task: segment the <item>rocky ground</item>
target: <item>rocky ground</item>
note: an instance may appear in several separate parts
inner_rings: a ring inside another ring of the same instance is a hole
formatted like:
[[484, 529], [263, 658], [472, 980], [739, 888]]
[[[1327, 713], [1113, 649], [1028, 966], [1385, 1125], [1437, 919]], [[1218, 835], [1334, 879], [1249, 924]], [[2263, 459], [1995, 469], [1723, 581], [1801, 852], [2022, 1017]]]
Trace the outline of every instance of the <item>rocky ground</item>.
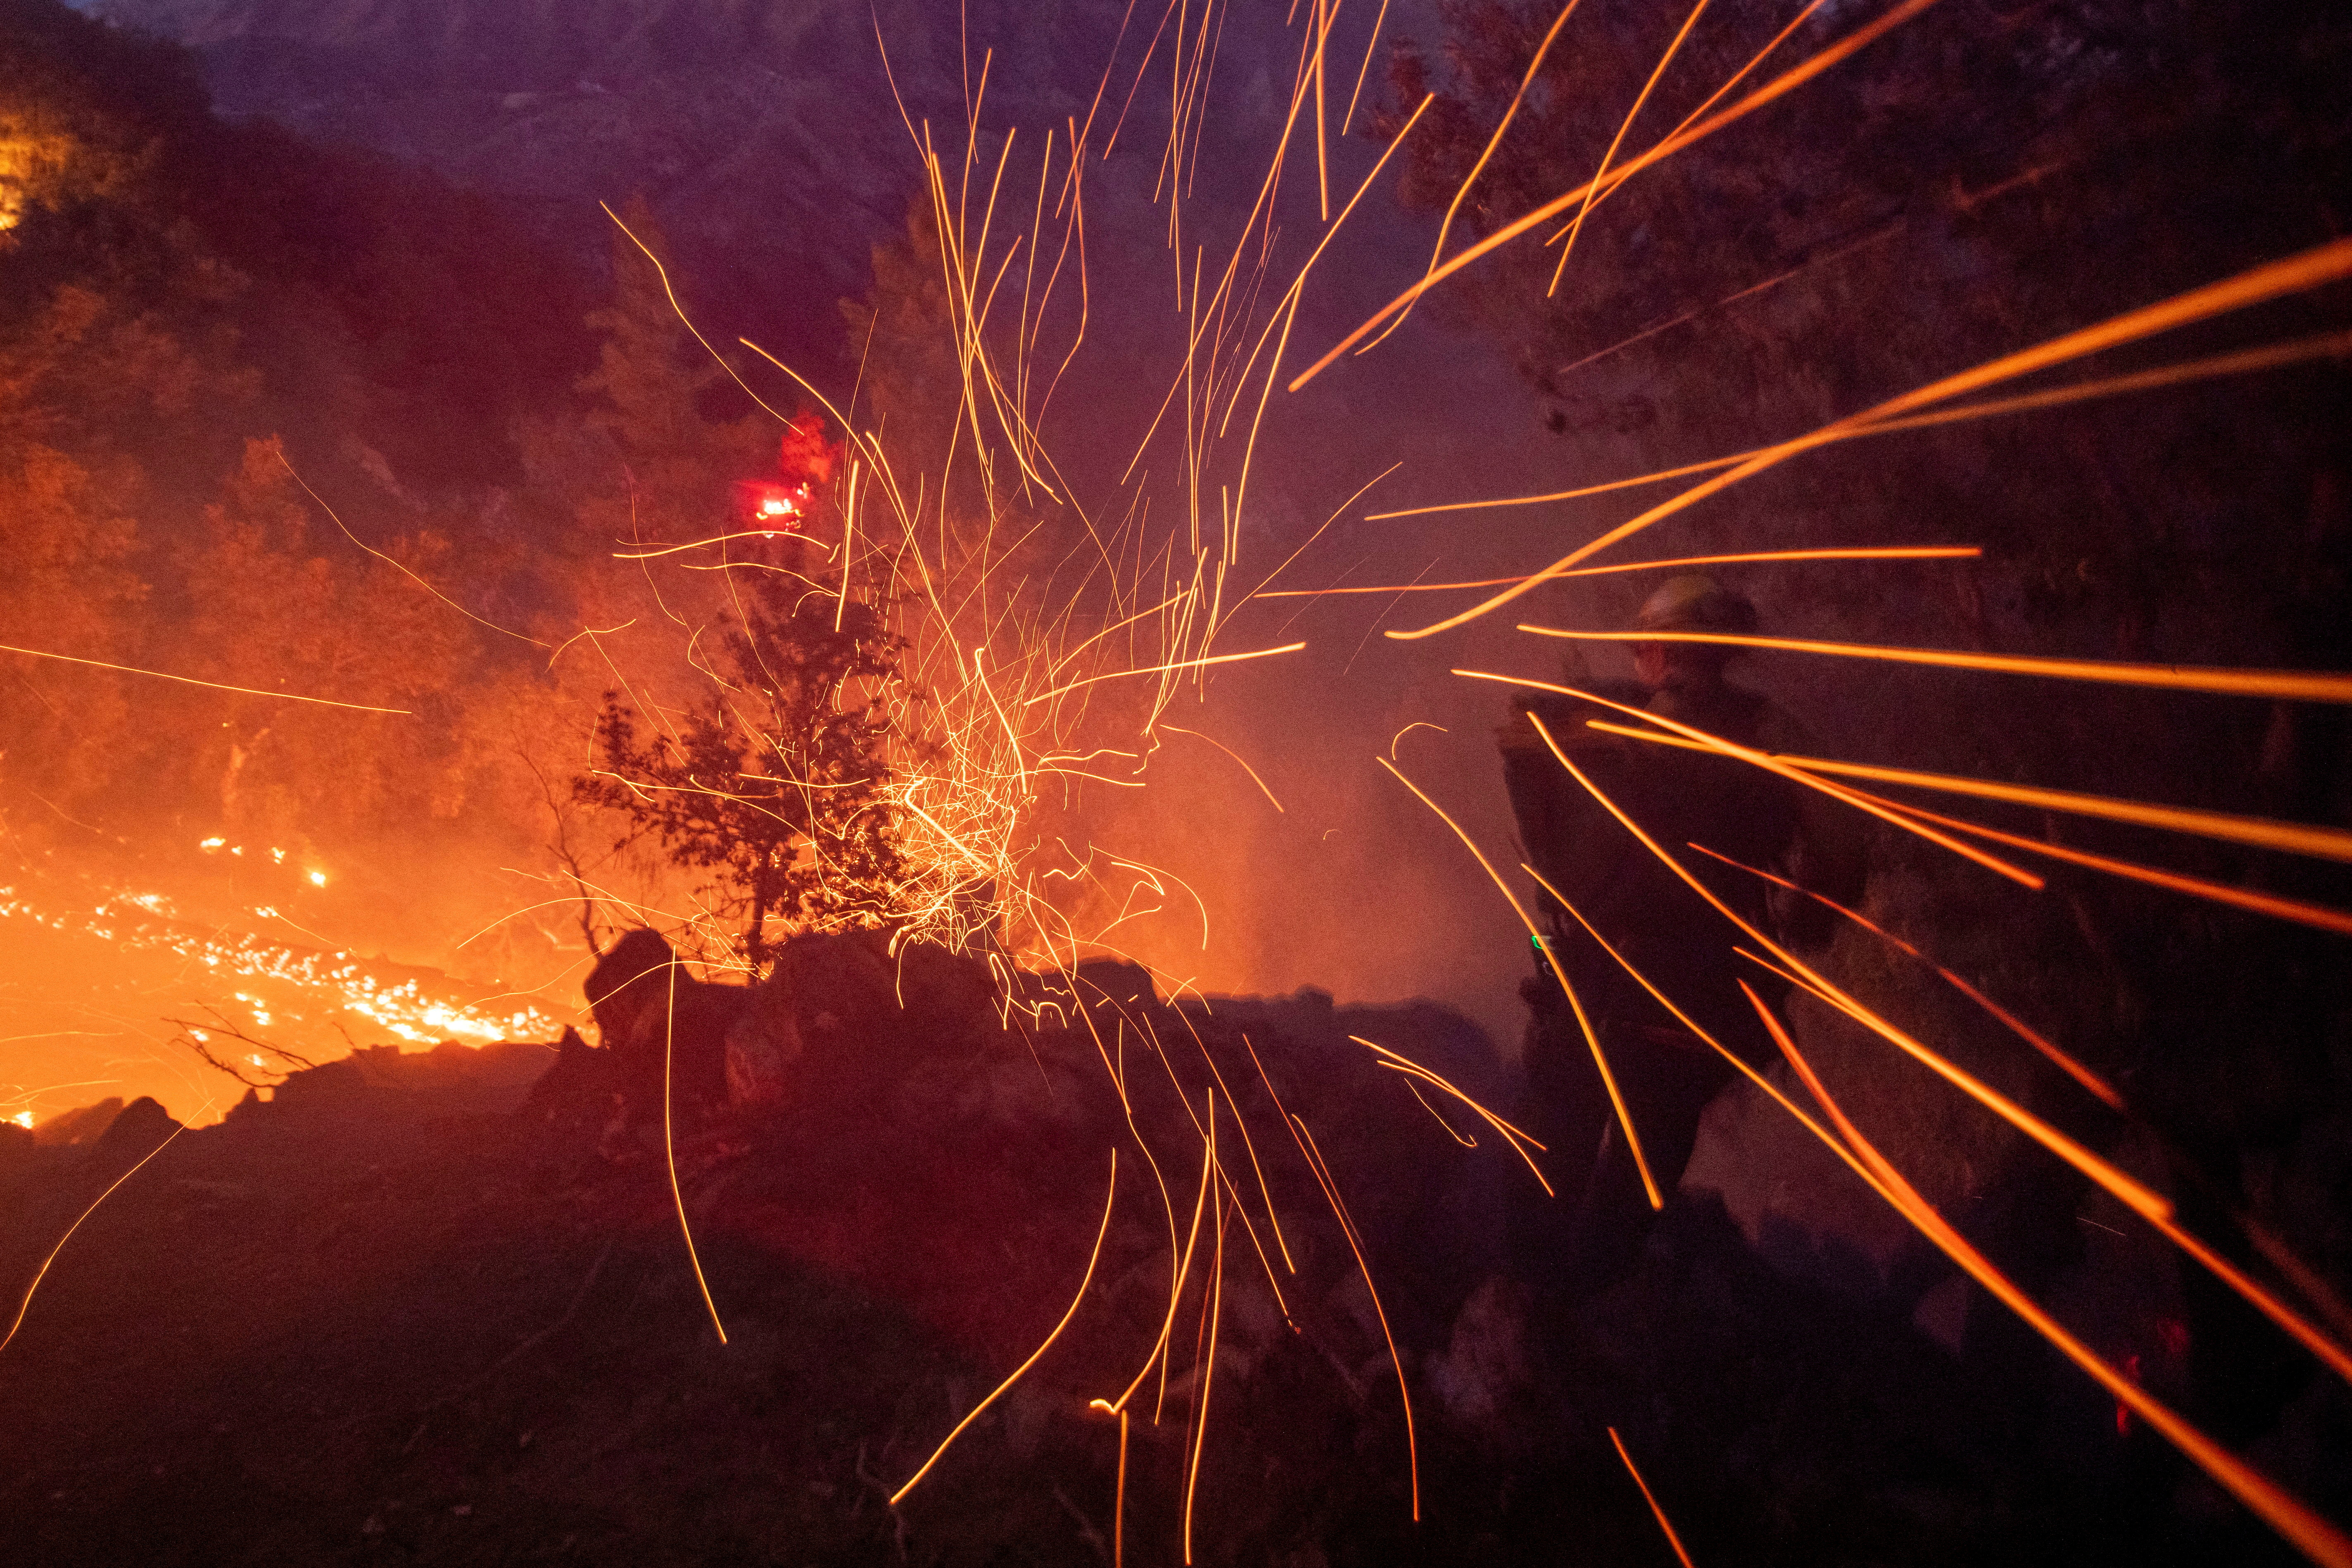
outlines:
[[[810, 1045], [803, 1092], [761, 1115], [719, 1113], [677, 1129], [678, 1187], [727, 1343], [719, 1343], [685, 1246], [658, 1132], [614, 1105], [584, 1044], [367, 1053], [297, 1076], [215, 1127], [183, 1133], [150, 1101], [0, 1143], [0, 1269], [14, 1292], [115, 1176], [145, 1159], [57, 1253], [0, 1364], [0, 1556], [48, 1563], [1070, 1563], [1181, 1561], [1189, 1504], [1193, 1562], [1674, 1561], [1605, 1433], [1616, 1427], [1698, 1563], [2267, 1562], [2287, 1554], [2083, 1382], [2030, 1359], [2011, 1377], [1964, 1342], [1958, 1355], [1913, 1325], [1910, 1303], [1831, 1287], [1766, 1261], [1714, 1195], [1687, 1191], [1664, 1215], [1636, 1276], [1571, 1316], [1549, 1322], [1496, 1278], [1507, 1184], [1526, 1178], [1489, 1135], [1466, 1149], [1349, 1035], [1379, 1040], [1498, 1101], [1508, 1093], [1478, 1032], [1441, 1009], [1339, 1009], [1319, 995], [1168, 1007], [1106, 968], [1085, 1016], [1023, 1033], [982, 1030], [948, 1047]], [[1085, 1278], [1079, 1311], [1028, 1376], [969, 1428], [899, 1508], [887, 1501], [965, 1413], [1045, 1339]], [[1118, 1423], [1088, 1406], [1135, 1379], [1164, 1326], [1173, 1350], [1131, 1403], [1122, 1514]], [[1308, 1156], [1309, 1137], [1373, 1270], [1378, 1312]], [[1397, 1362], [1412, 1394], [1422, 1517], [1415, 1525]], [[1171, 1258], [1190, 1237], [1197, 1260], [1171, 1318]], [[1230, 1186], [1201, 1178], [1211, 1123]], [[1431, 1091], [1465, 1136], [1476, 1121]]]

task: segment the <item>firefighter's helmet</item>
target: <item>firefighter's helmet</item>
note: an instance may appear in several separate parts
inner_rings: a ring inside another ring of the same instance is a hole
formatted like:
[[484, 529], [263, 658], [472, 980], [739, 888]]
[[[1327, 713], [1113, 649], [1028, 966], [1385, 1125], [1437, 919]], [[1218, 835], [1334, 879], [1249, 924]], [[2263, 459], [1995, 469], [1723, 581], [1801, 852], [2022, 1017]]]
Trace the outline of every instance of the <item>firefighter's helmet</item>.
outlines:
[[1696, 573], [1675, 576], [1653, 593], [1636, 614], [1636, 630], [1746, 635], [1756, 632], [1759, 616], [1748, 598], [1717, 583], [1712, 577]]

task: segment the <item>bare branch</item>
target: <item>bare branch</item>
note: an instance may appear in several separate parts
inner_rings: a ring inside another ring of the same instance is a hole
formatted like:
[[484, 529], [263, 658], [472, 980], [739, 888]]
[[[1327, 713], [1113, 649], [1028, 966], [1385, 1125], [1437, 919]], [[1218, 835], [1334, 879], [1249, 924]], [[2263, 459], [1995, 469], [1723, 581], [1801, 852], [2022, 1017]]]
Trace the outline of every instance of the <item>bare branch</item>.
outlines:
[[592, 955], [601, 959], [605, 949], [598, 938], [595, 921], [596, 900], [589, 892], [576, 854], [571, 850], [568, 840], [570, 813], [560, 800], [537, 762], [519, 745], [515, 753], [534, 776], [553, 821], [556, 837], [551, 848], [570, 876], [581, 899], [580, 927]]
[[[320, 1064], [304, 1055], [250, 1035], [232, 1023], [212, 1005], [200, 1003], [210, 1020], [200, 1025], [175, 1017], [163, 1019], [182, 1031], [172, 1042], [185, 1047], [209, 1066], [252, 1088], [274, 1088], [296, 1071], [311, 1069]], [[216, 1036], [229, 1039], [292, 1064], [290, 1069], [278, 1070], [262, 1065], [257, 1057], [251, 1062], [265, 1077], [248, 1076], [244, 1067], [210, 1049], [210, 1041]]]

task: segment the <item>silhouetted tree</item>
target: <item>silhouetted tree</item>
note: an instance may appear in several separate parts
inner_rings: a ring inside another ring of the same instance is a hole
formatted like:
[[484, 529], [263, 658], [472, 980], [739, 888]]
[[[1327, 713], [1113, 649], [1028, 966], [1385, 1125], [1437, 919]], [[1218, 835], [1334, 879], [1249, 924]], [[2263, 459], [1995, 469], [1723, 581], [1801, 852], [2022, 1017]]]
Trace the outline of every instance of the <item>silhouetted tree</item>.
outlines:
[[908, 700], [900, 670], [907, 642], [888, 629], [881, 605], [810, 592], [795, 575], [761, 573], [760, 585], [745, 590], [742, 622], [720, 639], [717, 692], [704, 706], [651, 733], [615, 692], [608, 694], [597, 726], [597, 768], [574, 781], [576, 799], [618, 811], [628, 823], [623, 843], [651, 837], [676, 865], [715, 873], [716, 913], [740, 923], [739, 952], [756, 974], [780, 946], [772, 930], [879, 926], [892, 922], [903, 871], [887, 791], [892, 773], [885, 748], [895, 734], [894, 706]]

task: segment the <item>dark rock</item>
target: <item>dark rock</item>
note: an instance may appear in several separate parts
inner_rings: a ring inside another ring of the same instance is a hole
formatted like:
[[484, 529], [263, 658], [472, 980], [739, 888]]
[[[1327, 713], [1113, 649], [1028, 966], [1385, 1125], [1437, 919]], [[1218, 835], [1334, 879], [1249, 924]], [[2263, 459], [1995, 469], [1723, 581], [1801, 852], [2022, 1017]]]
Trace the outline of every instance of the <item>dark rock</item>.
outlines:
[[747, 1007], [751, 994], [746, 988], [700, 980], [688, 974], [667, 942], [653, 930], [641, 927], [625, 934], [593, 967], [584, 987], [604, 1049], [614, 1053], [630, 1120], [641, 1123], [681, 1111], [698, 1122], [728, 1103], [727, 1032]]
[[181, 1124], [170, 1116], [162, 1104], [152, 1097], [142, 1096], [122, 1108], [101, 1134], [92, 1141], [92, 1157], [103, 1161], [121, 1155], [141, 1159], [181, 1129]]
[[962, 1059], [1002, 1032], [996, 988], [985, 963], [926, 942], [903, 942], [894, 950], [886, 933], [804, 934], [787, 943], [727, 1034], [726, 1073], [730, 1102], [740, 1109], [766, 1111], [819, 1101], [837, 1108], [882, 1096], [921, 1060]]
[[295, 1072], [263, 1097], [250, 1090], [226, 1118], [232, 1125], [334, 1117], [362, 1107], [383, 1123], [406, 1123], [428, 1117], [504, 1112], [512, 1108], [544, 1073], [551, 1047], [542, 1042], [499, 1042], [478, 1048], [446, 1040], [427, 1051], [410, 1051], [388, 1043], [363, 1048], [343, 1058]]
[[1091, 958], [1081, 961], [1073, 970], [1073, 980], [1087, 1006], [1105, 1001], [1116, 1006], [1157, 1006], [1159, 998], [1150, 970], [1133, 962], [1106, 958]]
[[31, 1133], [37, 1143], [46, 1147], [92, 1144], [104, 1135], [126, 1107], [121, 1096], [110, 1096], [91, 1104], [62, 1112], [37, 1124]]
[[589, 1043], [575, 1029], [567, 1026], [556, 1044], [557, 1058], [534, 1082], [524, 1101], [524, 1113], [549, 1124], [577, 1127], [593, 1119], [600, 1125], [611, 1118], [614, 1100], [624, 1092], [617, 1054]]

